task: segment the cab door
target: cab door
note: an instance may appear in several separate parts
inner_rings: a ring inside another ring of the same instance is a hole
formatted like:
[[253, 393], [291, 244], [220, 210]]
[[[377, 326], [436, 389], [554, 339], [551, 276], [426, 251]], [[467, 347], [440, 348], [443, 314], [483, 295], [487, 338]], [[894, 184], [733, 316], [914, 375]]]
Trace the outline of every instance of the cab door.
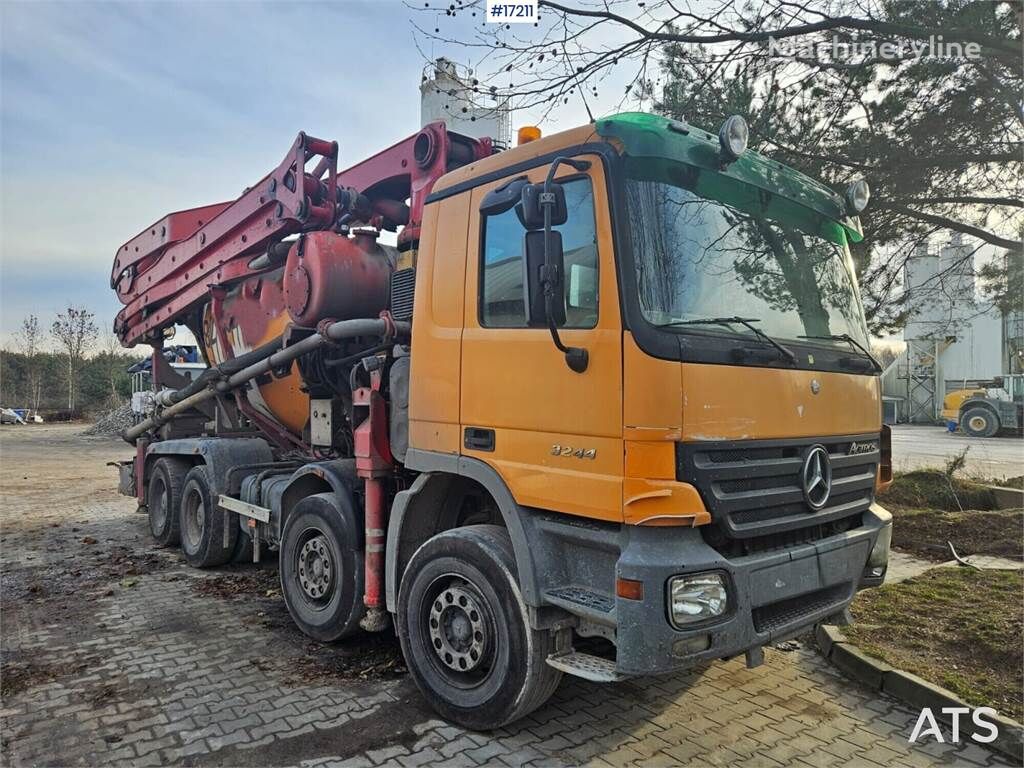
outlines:
[[547, 165], [476, 188], [472, 194], [468, 237], [464, 334], [462, 344], [460, 413], [463, 454], [489, 463], [502, 477], [519, 504], [610, 520], [622, 520], [622, 476], [623, 472], [621, 327], [606, 181], [599, 156], [583, 156], [592, 163], [585, 173], [564, 166], [556, 179], [564, 185], [569, 220], [556, 228], [563, 240], [566, 320], [559, 330], [564, 345], [586, 348], [590, 364], [581, 374], [570, 369], [546, 327], [527, 327], [524, 243], [525, 230], [514, 209], [498, 215], [482, 216], [479, 205], [488, 192], [524, 175], [533, 183], [544, 181]]

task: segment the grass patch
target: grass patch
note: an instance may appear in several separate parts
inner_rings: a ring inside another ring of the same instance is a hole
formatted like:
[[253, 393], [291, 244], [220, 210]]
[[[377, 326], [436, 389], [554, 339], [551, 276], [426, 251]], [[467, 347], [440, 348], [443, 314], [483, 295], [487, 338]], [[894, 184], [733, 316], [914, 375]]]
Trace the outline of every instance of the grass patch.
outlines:
[[843, 633], [865, 652], [950, 690], [974, 706], [989, 706], [1020, 722], [1024, 713], [1021, 692], [1024, 688], [1021, 641], [1024, 630], [1024, 576], [1020, 572], [986, 571], [952, 567], [934, 569], [912, 580], [859, 593], [851, 607], [855, 623], [844, 629]]
[[997, 510], [993, 493], [976, 481], [962, 479], [939, 470], [919, 470], [896, 476], [890, 488], [879, 496], [880, 503], [894, 514], [893, 543], [895, 548], [923, 558], [940, 562], [952, 559], [947, 542], [952, 542], [960, 556], [976, 554], [999, 556], [1024, 561], [1024, 510]]
[[997, 508], [995, 496], [993, 492], [980, 483], [954, 476], [950, 477], [939, 469], [922, 469], [896, 476], [890, 488], [879, 496], [880, 502], [918, 509], [924, 508], [947, 511], [958, 511], [962, 509], [993, 510]]

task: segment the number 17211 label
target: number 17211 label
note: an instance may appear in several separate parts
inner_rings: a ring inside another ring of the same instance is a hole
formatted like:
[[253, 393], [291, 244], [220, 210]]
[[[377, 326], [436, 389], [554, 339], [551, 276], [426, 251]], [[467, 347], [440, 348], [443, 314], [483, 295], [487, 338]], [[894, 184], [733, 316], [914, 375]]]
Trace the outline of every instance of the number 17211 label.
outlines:
[[537, 0], [487, 0], [486, 7], [486, 21], [490, 23], [510, 24], [515, 23], [535, 23], [537, 19]]

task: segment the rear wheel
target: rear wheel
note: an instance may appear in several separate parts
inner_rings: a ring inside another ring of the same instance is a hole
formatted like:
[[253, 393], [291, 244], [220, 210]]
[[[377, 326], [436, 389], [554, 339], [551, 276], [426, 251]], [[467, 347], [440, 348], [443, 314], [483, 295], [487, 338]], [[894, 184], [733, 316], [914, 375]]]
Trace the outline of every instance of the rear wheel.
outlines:
[[397, 626], [405, 660], [419, 689], [434, 709], [444, 717], [471, 729], [490, 730], [517, 720], [543, 704], [557, 688], [562, 674], [545, 663], [555, 646], [552, 633], [530, 628], [525, 605], [518, 588], [514, 555], [508, 533], [499, 526], [479, 525], [446, 531], [427, 541], [414, 555], [403, 575], [398, 603]]
[[987, 408], [979, 406], [969, 409], [962, 415], [961, 426], [965, 433], [974, 437], [993, 437], [998, 431], [1000, 426], [998, 418], [995, 413]]
[[[237, 523], [232, 516], [217, 508], [213, 500], [207, 467], [200, 465], [192, 468], [186, 476], [181, 498], [179, 520], [182, 550], [190, 566], [203, 568], [221, 565], [229, 561], [234, 551], [238, 530]], [[225, 529], [227, 533], [227, 544], [225, 544]]]
[[178, 511], [185, 479], [190, 466], [179, 459], [169, 458], [161, 458], [154, 464], [147, 491], [147, 503], [150, 531], [157, 543], [165, 547], [178, 545], [180, 536]]
[[298, 502], [286, 520], [279, 552], [279, 572], [283, 595], [290, 614], [298, 627], [307, 635], [321, 642], [332, 642], [355, 632], [364, 613], [364, 560], [359, 522], [350, 503], [333, 493], [322, 493], [305, 497]]

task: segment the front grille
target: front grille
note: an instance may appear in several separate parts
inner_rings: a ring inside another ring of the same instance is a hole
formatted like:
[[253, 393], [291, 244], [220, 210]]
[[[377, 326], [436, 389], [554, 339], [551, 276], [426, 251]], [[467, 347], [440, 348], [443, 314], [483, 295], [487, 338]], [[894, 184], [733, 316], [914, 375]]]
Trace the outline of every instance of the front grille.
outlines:
[[753, 609], [753, 619], [755, 630], [759, 633], [772, 632], [833, 608], [838, 609], [850, 596], [851, 584], [841, 584]]
[[[714, 545], [731, 540], [766, 539], [785, 532], [802, 532], [804, 541], [833, 534], [835, 522], [856, 518], [871, 505], [873, 498], [877, 467], [880, 459], [878, 434], [839, 437], [723, 442], [677, 443], [677, 478], [697, 486], [714, 523], [706, 533]], [[832, 489], [824, 508], [816, 511], [805, 501], [801, 475], [806, 455], [814, 445], [822, 445], [828, 453], [832, 471]], [[756, 550], [773, 547], [770, 543], [765, 547], [749, 547]], [[871, 450], [863, 454], [865, 444]]]
[[771, 552], [807, 544], [845, 532], [859, 526], [862, 520], [859, 513], [853, 516], [836, 520], [819, 525], [814, 525], [737, 539], [731, 539], [725, 536], [720, 527], [713, 524], [701, 528], [705, 541], [721, 554], [729, 558], [736, 558]]

